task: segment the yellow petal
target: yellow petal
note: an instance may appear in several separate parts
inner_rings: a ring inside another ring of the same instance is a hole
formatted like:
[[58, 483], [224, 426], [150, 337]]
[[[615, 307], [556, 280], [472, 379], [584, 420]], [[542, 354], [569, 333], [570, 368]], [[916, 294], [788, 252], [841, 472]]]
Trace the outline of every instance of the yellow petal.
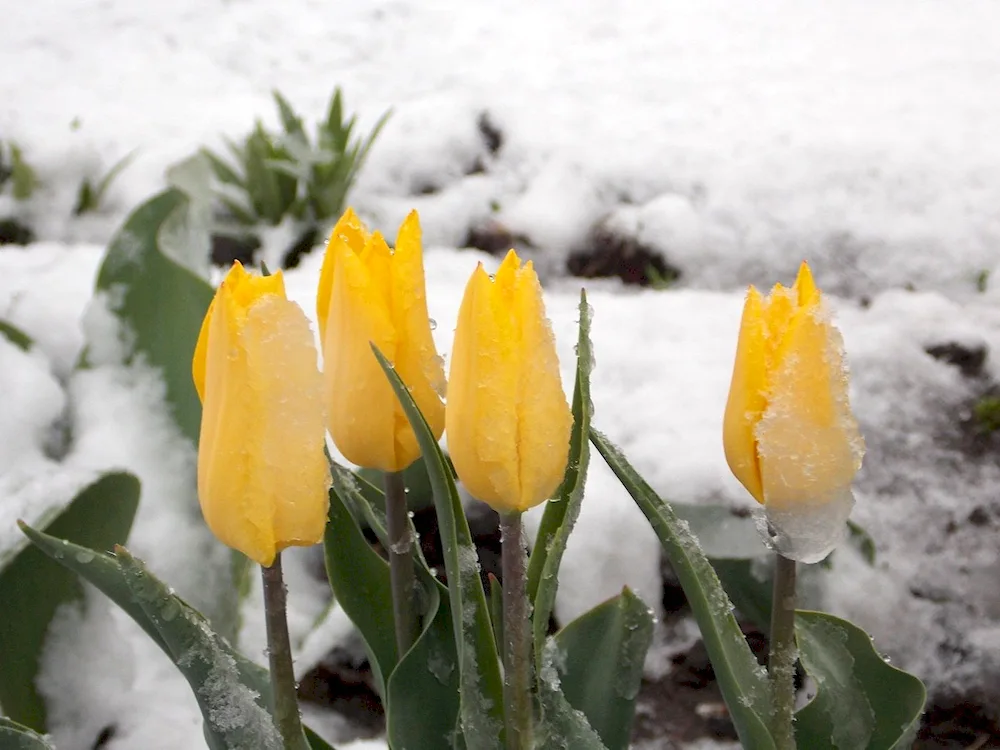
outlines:
[[569, 442], [573, 419], [561, 382], [554, 335], [545, 313], [541, 287], [532, 265], [529, 261], [519, 274], [515, 292], [515, 316], [520, 324], [520, 392], [518, 402], [518, 445], [520, 488], [518, 510], [526, 510], [550, 498], [563, 479], [568, 458]]
[[[376, 231], [369, 236], [361, 253], [357, 256], [368, 273], [368, 293], [371, 298], [371, 304], [385, 311], [392, 321], [393, 291], [392, 254], [382, 234]], [[388, 357], [392, 358], [392, 352], [384, 352]]]
[[[793, 317], [799, 308], [797, 293], [794, 288], [787, 288], [777, 283], [771, 293], [764, 301], [763, 314], [765, 337], [765, 369], [767, 373], [774, 372], [784, 355], [784, 348], [787, 340], [786, 333]], [[768, 386], [766, 380], [765, 391]]]
[[797, 291], [798, 303], [801, 307], [820, 304], [820, 292], [816, 285], [810, 269], [807, 262], [803, 261], [801, 265], [793, 288]]
[[450, 456], [463, 483], [472, 495], [499, 510], [516, 510], [520, 494], [517, 455], [517, 415], [514, 407], [519, 385], [514, 366], [515, 349], [511, 337], [513, 332], [510, 317], [495, 314], [504, 307], [495, 303], [494, 284], [480, 265], [473, 274], [466, 288], [459, 314], [451, 360], [446, 411], [446, 429]]
[[[236, 260], [219, 287], [227, 287], [230, 294], [234, 295], [238, 301], [238, 307], [244, 307], [262, 294], [276, 294], [285, 295], [283, 277], [280, 271], [269, 277], [262, 277], [248, 274], [240, 262]], [[202, 324], [192, 361], [192, 375], [195, 387], [201, 401], [204, 403], [208, 333], [216, 302], [217, 297], [213, 297]]]
[[205, 388], [207, 357], [208, 334], [217, 298], [213, 297], [202, 324], [192, 359], [192, 378], [200, 401], [204, 404], [205, 396]]
[[768, 403], [756, 428], [756, 436], [764, 499], [767, 506], [779, 510], [801, 503], [822, 504], [849, 486], [861, 464], [864, 444], [849, 406], [847, 377], [841, 334], [831, 325], [822, 306], [814, 304], [799, 309], [791, 321], [782, 347], [784, 355], [777, 369], [771, 373]]
[[765, 311], [765, 302], [757, 289], [751, 286], [746, 297], [738, 340], [735, 364], [724, 419], [723, 439], [726, 458], [732, 472], [758, 502], [764, 503], [764, 496], [756, 450], [755, 428], [766, 405], [765, 393], [767, 382], [767, 349]]
[[[413, 210], [399, 228], [391, 268], [392, 315], [397, 337], [397, 344], [393, 362], [397, 372], [407, 386], [436, 438], [440, 438], [444, 428], [444, 405], [442, 398], [445, 388], [443, 361], [437, 352], [432, 333], [427, 307], [420, 224], [417, 213]], [[395, 400], [395, 438], [396, 464], [403, 469], [420, 456], [420, 450], [413, 432], [400, 404]]]
[[364, 226], [352, 208], [348, 207], [331, 232], [324, 255], [317, 292], [317, 316], [321, 341], [325, 340], [325, 335], [331, 292], [332, 294], [335, 259], [335, 248], [345, 246], [357, 254], [360, 254], [367, 240], [368, 234]]
[[344, 225], [357, 224], [352, 241], [332, 241], [328, 247], [321, 289], [329, 289], [325, 299], [328, 318], [322, 329], [330, 432], [339, 449], [350, 460], [362, 466], [389, 471], [400, 471], [420, 456], [419, 446], [402, 409], [369, 346], [373, 342], [394, 366], [438, 438], [443, 431], [444, 409], [440, 394], [444, 389], [443, 367], [435, 349], [427, 310], [420, 228], [416, 212], [411, 212], [400, 228], [396, 250], [392, 252], [379, 232], [369, 235], [362, 225], [345, 214]]
[[480, 265], [467, 285], [459, 317], [452, 357], [446, 418], [449, 449], [459, 477], [470, 492], [499, 511], [522, 511], [547, 499], [560, 483], [566, 464], [572, 417], [561, 385], [553, 336], [544, 312], [539, 283], [530, 263], [523, 268], [512, 250], [501, 264], [492, 282]]
[[198, 460], [198, 493], [206, 523], [218, 538], [262, 565], [271, 565], [277, 552], [286, 547], [320, 542], [325, 526], [330, 478], [323, 448], [322, 384], [310, 325], [299, 307], [285, 299], [281, 277], [254, 278], [235, 268], [220, 287], [206, 325], [204, 353], [204, 400]]
[[335, 248], [336, 260], [326, 333], [323, 341], [324, 359], [324, 391], [327, 402], [328, 427], [335, 444], [347, 459], [361, 466], [389, 471], [397, 471], [395, 451], [395, 394], [371, 350], [372, 342], [391, 360], [396, 350], [397, 338], [383, 294], [376, 290], [372, 275], [359, 257], [346, 246]]

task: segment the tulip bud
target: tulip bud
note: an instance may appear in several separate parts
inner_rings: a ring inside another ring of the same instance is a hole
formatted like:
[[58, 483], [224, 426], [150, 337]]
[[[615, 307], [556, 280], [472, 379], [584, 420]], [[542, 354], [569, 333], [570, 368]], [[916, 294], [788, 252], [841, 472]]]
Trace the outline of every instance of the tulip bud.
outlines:
[[553, 333], [545, 314], [540, 284], [530, 261], [524, 267], [511, 249], [492, 280], [479, 264], [467, 285], [460, 310], [452, 352], [446, 420], [449, 451], [459, 477], [471, 494], [501, 512], [524, 511], [548, 499], [560, 485], [567, 464], [572, 417], [561, 383]]
[[192, 363], [193, 379], [203, 406], [198, 459], [198, 496], [207, 525], [220, 540], [266, 567], [284, 547], [318, 544], [325, 530], [331, 480], [324, 448], [324, 422], [322, 414], [322, 383], [317, 365], [317, 354], [308, 320], [298, 305], [287, 300], [281, 272], [268, 277], [250, 276], [237, 261], [222, 282], [204, 320]]
[[847, 371], [840, 332], [835, 327], [805, 262], [791, 290], [778, 284], [766, 298], [751, 286], [745, 302], [731, 386], [724, 421], [724, 450], [732, 472], [763, 507], [773, 544], [782, 555], [808, 563], [820, 560], [842, 539], [853, 502], [850, 485], [861, 464], [865, 446], [849, 404]]
[[420, 226], [416, 211], [410, 213], [399, 229], [393, 252], [379, 233], [370, 234], [350, 208], [335, 226], [328, 243], [317, 294], [317, 310], [324, 357], [324, 390], [328, 408], [328, 427], [335, 444], [347, 459], [360, 466], [392, 472], [403, 470], [420, 456], [420, 449], [406, 416], [371, 349], [372, 342], [392, 364], [409, 390], [437, 438], [444, 429], [444, 406], [440, 395], [444, 390], [443, 366], [434, 344], [427, 310]]

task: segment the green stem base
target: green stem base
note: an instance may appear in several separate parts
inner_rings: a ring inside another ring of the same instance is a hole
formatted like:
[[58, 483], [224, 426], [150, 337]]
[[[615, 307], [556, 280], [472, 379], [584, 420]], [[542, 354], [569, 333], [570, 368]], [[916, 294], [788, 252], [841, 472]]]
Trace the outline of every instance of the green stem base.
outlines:
[[389, 546], [390, 579], [394, 616], [394, 624], [398, 658], [401, 659], [414, 643], [418, 634], [418, 623], [414, 601], [415, 581], [413, 550], [413, 540], [411, 536], [403, 472], [385, 472], [384, 484], [386, 507], [386, 521]]
[[524, 544], [521, 513], [500, 513], [500, 523], [502, 546], [502, 574], [504, 621], [504, 695], [507, 750], [530, 750], [533, 745], [533, 721], [530, 683], [531, 675], [531, 646], [529, 617], [526, 588], [527, 552]]
[[280, 551], [270, 567], [262, 567], [263, 587], [269, 662], [272, 691], [272, 715], [283, 742], [285, 750], [309, 750], [304, 736], [298, 707], [290, 641], [287, 623], [286, 589], [283, 581]]
[[772, 695], [773, 714], [772, 721], [772, 732], [776, 745], [776, 750], [796, 750], [793, 726], [795, 699], [794, 679], [797, 656], [794, 627], [796, 600], [796, 565], [794, 561], [777, 554], [774, 577], [768, 669]]

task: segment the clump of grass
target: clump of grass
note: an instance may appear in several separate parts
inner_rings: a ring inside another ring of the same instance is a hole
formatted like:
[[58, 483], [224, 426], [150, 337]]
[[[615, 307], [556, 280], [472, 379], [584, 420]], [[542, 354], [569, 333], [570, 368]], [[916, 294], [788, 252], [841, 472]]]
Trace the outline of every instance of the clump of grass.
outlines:
[[[32, 196], [39, 184], [35, 171], [25, 159], [21, 148], [14, 141], [0, 141], [0, 197], [9, 190], [12, 198], [17, 202], [27, 201]], [[0, 216], [0, 245], [7, 244], [28, 245], [34, 240], [34, 231], [17, 216]]]
[[74, 216], [79, 216], [99, 209], [110, 186], [121, 173], [125, 170], [135, 157], [137, 151], [132, 151], [119, 160], [100, 178], [93, 181], [86, 176], [81, 183], [77, 193], [77, 199], [73, 211]]
[[987, 291], [989, 281], [990, 271], [987, 269], [981, 269], [976, 276], [976, 288], [978, 292], [983, 293]]
[[0, 141], [0, 194], [10, 184], [12, 197], [18, 201], [24, 201], [29, 199], [38, 185], [38, 181], [35, 171], [24, 158], [21, 148], [15, 143], [11, 141], [4, 142]]
[[656, 290], [666, 290], [672, 288], [676, 283], [679, 277], [672, 269], [668, 268], [662, 272], [655, 263], [649, 263], [646, 268], [646, 275], [649, 287]]
[[991, 395], [982, 397], [973, 405], [973, 416], [980, 430], [987, 433], [993, 433], [1000, 430], [1000, 396], [995, 396]]
[[389, 116], [389, 112], [384, 113], [367, 136], [358, 136], [355, 131], [356, 115], [345, 116], [341, 90], [337, 88], [331, 98], [325, 118], [315, 125], [315, 138], [311, 139], [300, 117], [280, 92], [272, 92], [282, 125], [282, 132], [270, 132], [260, 120], [240, 144], [227, 139], [228, 159], [206, 148], [200, 152], [209, 162], [217, 182], [216, 196], [230, 220], [245, 227], [260, 225], [276, 226], [288, 217], [307, 224], [317, 225], [332, 221], [342, 213], [347, 197], [374, 142]]

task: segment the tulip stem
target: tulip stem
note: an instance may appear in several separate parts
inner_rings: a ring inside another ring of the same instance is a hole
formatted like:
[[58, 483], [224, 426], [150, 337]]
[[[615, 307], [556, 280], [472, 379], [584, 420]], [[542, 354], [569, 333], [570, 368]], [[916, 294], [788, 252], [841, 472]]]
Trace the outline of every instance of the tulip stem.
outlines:
[[521, 512], [500, 513], [500, 523], [502, 550], [503, 621], [504, 645], [504, 695], [507, 750], [529, 750], [532, 746], [532, 727], [533, 723], [530, 684], [531, 652], [530, 628], [526, 587], [527, 552], [523, 537]]
[[396, 643], [400, 660], [414, 643], [418, 634], [418, 623], [414, 605], [415, 581], [413, 554], [413, 539], [410, 527], [404, 478], [402, 472], [385, 472], [384, 479], [387, 530], [389, 546], [390, 580], [393, 605]]
[[262, 571], [268, 650], [272, 691], [272, 715], [283, 741], [285, 750], [308, 750], [301, 723], [298, 705], [286, 611], [286, 591], [282, 574], [280, 551], [269, 568], [262, 565]]
[[768, 667], [773, 703], [772, 733], [777, 750], [795, 750], [793, 723], [795, 696], [794, 680], [797, 657], [794, 628], [796, 600], [796, 562], [776, 553], [776, 563], [774, 575], [770, 635], [770, 647]]

